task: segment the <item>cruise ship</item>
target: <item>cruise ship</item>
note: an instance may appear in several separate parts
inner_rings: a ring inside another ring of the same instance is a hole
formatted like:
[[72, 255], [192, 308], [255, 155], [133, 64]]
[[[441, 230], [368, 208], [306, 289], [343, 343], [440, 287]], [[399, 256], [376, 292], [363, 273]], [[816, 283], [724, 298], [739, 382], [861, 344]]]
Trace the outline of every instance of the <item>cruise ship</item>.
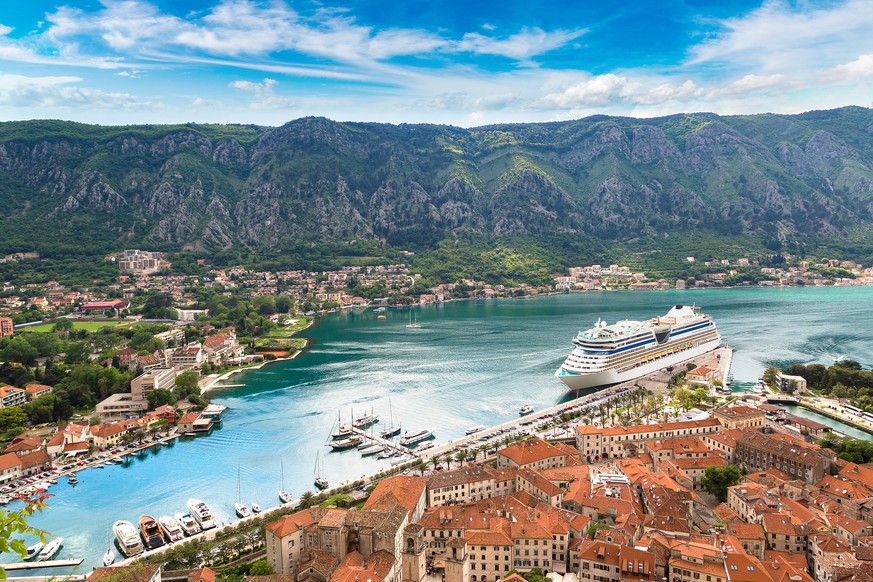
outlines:
[[714, 322], [696, 306], [675, 305], [665, 315], [645, 321], [624, 320], [611, 325], [599, 320], [594, 327], [586, 331], [580, 331], [573, 341], [574, 347], [555, 375], [565, 383], [571, 391], [609, 385], [632, 380], [695, 357], [719, 347], [721, 339]]

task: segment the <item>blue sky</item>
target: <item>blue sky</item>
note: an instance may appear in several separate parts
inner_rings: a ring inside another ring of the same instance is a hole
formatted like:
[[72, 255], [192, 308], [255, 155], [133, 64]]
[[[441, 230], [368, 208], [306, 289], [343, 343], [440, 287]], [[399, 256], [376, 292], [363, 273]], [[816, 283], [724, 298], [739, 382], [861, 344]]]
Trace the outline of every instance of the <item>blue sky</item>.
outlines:
[[775, 1], [673, 0], [612, 2], [581, 0], [454, 0], [412, 1], [128, 0], [30, 1], [0, 0], [0, 120], [55, 118], [103, 124], [201, 122], [279, 124], [306, 115], [323, 115], [336, 120], [445, 123], [466, 126], [505, 122], [563, 120], [599, 113], [648, 117], [680, 112], [709, 111], [725, 114], [772, 112], [787, 113], [873, 103], [873, 7], [870, 0]]

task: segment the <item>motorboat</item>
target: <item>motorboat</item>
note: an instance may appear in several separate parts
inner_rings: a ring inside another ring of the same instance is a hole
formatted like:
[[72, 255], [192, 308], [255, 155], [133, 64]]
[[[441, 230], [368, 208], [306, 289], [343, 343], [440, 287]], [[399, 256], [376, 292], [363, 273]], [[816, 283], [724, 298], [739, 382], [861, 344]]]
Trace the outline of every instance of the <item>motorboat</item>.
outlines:
[[534, 411], [533, 407], [529, 404], [524, 404], [519, 410], [519, 415], [526, 415], [531, 413]]
[[185, 514], [181, 513], [177, 513], [174, 517], [186, 535], [192, 536], [201, 532], [201, 528], [198, 522], [194, 519], [190, 513]]
[[251, 506], [251, 510], [253, 514], [259, 514], [261, 513], [261, 509], [260, 505], [256, 502], [252, 502]]
[[43, 542], [38, 542], [26, 548], [26, 553], [25, 560], [31, 560], [37, 557], [44, 546]]
[[120, 520], [113, 524], [112, 529], [118, 543], [119, 548], [126, 557], [131, 557], [142, 553], [144, 549], [141, 539], [136, 529], [130, 521]]
[[210, 529], [216, 526], [213, 514], [207, 504], [200, 500], [192, 498], [188, 500], [187, 505], [191, 515], [197, 522], [202, 530]]
[[37, 561], [47, 561], [52, 559], [60, 550], [63, 544], [64, 538], [60, 537], [52, 540], [45, 545], [38, 555]]
[[140, 531], [146, 547], [148, 550], [163, 546], [166, 543], [159, 526], [157, 520], [150, 516], [144, 515], [139, 520]]
[[407, 433], [400, 439], [399, 443], [400, 445], [409, 447], [429, 438], [433, 438], [433, 433], [429, 430], [424, 429], [413, 433]]
[[471, 435], [482, 431], [486, 429], [487, 428], [483, 425], [476, 425], [478, 426], [471, 427], [465, 430], [465, 434], [467, 435]]
[[184, 533], [179, 521], [169, 516], [162, 516], [158, 519], [158, 523], [165, 537], [171, 542], [175, 542], [184, 538]]

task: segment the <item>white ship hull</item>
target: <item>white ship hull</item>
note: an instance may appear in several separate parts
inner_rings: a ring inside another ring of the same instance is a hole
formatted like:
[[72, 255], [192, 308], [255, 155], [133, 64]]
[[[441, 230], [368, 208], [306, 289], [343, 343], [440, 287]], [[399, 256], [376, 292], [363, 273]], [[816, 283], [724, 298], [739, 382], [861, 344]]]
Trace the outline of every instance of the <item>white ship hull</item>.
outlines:
[[615, 369], [609, 369], [598, 372], [586, 374], [574, 374], [566, 372], [562, 367], [554, 373], [569, 389], [574, 391], [626, 382], [658, 371], [696, 357], [718, 348], [722, 341], [718, 338], [689, 349], [681, 351], [654, 361], [649, 362], [621, 372]]

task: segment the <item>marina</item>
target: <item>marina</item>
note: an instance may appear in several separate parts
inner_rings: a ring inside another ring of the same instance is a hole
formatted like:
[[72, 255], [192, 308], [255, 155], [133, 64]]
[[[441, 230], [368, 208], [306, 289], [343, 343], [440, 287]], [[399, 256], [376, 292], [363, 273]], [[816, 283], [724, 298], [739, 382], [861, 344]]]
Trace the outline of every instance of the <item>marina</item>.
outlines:
[[[313, 347], [294, 360], [274, 363], [233, 378], [246, 386], [213, 392], [214, 402], [229, 406], [223, 421], [208, 438], [174, 437], [174, 447], [148, 443], [126, 450], [123, 462], [104, 464], [104, 469], [74, 468], [80, 483], [72, 487], [64, 477], [49, 487], [51, 507], [33, 518], [34, 525], [66, 538], [59, 558], [83, 556], [85, 568], [101, 564], [109, 525], [120, 518], [136, 521], [142, 515], [156, 516], [185, 512], [186, 499], [194, 496], [209, 503], [218, 524], [234, 522], [233, 505], [237, 490], [236, 465], [240, 465], [245, 488], [262, 493], [258, 501], [264, 509], [275, 506], [281, 459], [285, 462], [285, 486], [296, 495], [315, 490], [312, 468], [318, 450], [323, 458], [321, 476], [336, 486], [385, 469], [395, 457], [379, 459], [379, 454], [362, 457], [357, 448], [335, 453], [323, 445], [329, 426], [341, 410], [349, 422], [349, 409], [373, 411], [385, 420], [391, 407], [395, 424], [402, 421], [404, 431], [433, 430], [437, 439], [419, 444], [415, 450], [422, 455], [443, 454], [463, 443], [479, 447], [496, 440], [478, 440], [510, 422], [510, 431], [535, 430], [552, 413], [595, 391], [567, 395], [552, 373], [567, 354], [567, 338], [596, 317], [643, 319], [669, 305], [697, 300], [717, 322], [720, 333], [734, 346], [732, 369], [735, 391], [759, 378], [765, 366], [814, 361], [831, 362], [833, 353], [856, 354], [866, 369], [873, 362], [862, 360], [873, 337], [873, 331], [849, 323], [873, 316], [873, 299], [861, 288], [825, 288], [817, 289], [745, 289], [674, 292], [587, 293], [502, 301], [468, 301], [428, 307], [417, 314], [424, 327], [411, 335], [401, 322], [380, 322], [348, 311], [327, 316], [308, 332]], [[527, 402], [536, 410], [534, 423], [522, 426], [518, 411]], [[494, 427], [464, 441], [466, 429], [478, 425]], [[12, 499], [9, 509], [21, 508], [21, 502]]]

